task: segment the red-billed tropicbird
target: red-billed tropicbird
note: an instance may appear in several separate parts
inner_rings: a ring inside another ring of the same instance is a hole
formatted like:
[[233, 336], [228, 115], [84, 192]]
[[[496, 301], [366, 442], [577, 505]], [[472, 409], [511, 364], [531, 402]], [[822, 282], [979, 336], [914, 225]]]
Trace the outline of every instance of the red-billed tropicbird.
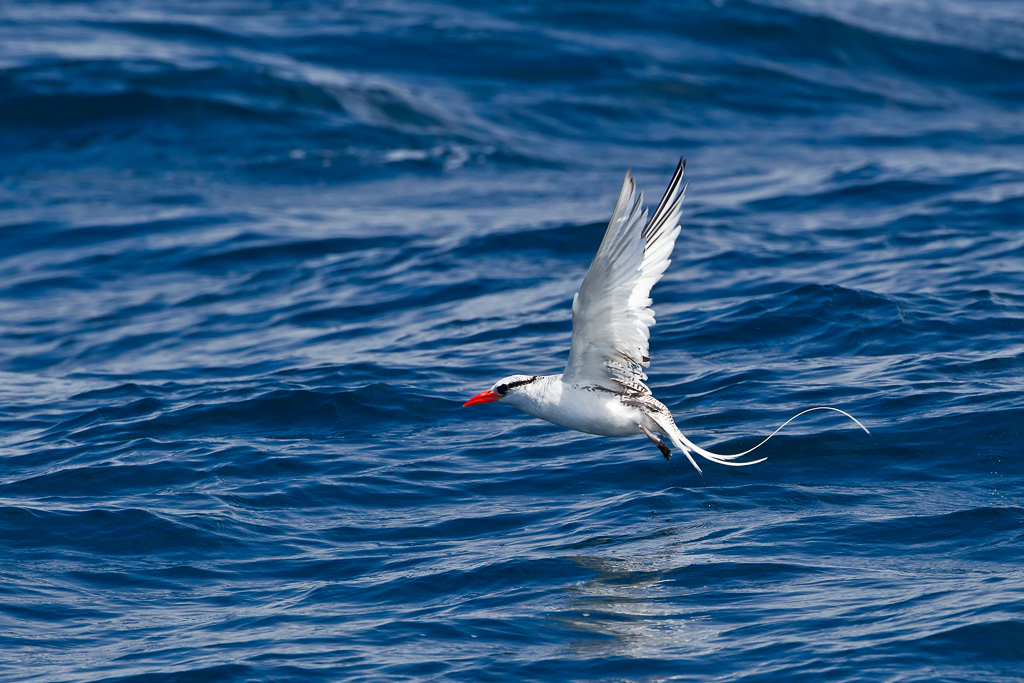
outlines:
[[468, 400], [463, 406], [499, 401], [506, 402], [528, 414], [574, 430], [606, 436], [645, 434], [668, 460], [672, 452], [659, 435], [667, 437], [700, 472], [692, 452], [718, 464], [736, 466], [756, 464], [765, 460], [734, 461], [759, 447], [797, 417], [813, 410], [829, 410], [843, 414], [867, 432], [867, 428], [851, 415], [837, 408], [821, 406], [808, 409], [792, 417], [755, 447], [733, 455], [715, 454], [694, 444], [679, 430], [668, 408], [654, 397], [644, 382], [649, 362], [649, 327], [655, 323], [649, 292], [666, 270], [680, 229], [679, 220], [686, 186], [681, 185], [686, 161], [681, 160], [663, 197], [650, 219], [643, 207], [643, 195], [637, 193], [633, 176], [628, 172], [602, 242], [582, 284], [572, 303], [572, 339], [568, 363], [562, 374], [542, 376], [514, 375], [501, 379], [490, 388]]

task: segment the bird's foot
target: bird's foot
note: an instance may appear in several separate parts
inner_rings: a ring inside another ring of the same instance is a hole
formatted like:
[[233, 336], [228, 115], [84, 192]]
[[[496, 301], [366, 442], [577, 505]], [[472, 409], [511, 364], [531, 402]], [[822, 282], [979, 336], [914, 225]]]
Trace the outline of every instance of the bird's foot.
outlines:
[[639, 426], [646, 435], [658, 448], [668, 463], [670, 461], [671, 455], [671, 450], [659, 436], [653, 433], [644, 425], [640, 424]]

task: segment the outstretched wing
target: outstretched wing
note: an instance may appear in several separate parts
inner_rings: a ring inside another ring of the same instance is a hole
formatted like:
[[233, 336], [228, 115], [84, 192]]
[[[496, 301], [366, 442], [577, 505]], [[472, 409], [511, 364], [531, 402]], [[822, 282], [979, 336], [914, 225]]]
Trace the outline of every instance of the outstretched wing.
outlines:
[[679, 232], [680, 206], [686, 189], [682, 182], [686, 161], [681, 160], [662, 199], [648, 223], [642, 193], [638, 196], [633, 178], [628, 172], [603, 240], [584, 280], [573, 301], [573, 331], [570, 355], [562, 380], [582, 385], [596, 385], [613, 391], [631, 393], [649, 393], [644, 370], [649, 364], [649, 328], [655, 321], [649, 293], [669, 265], [672, 251]]

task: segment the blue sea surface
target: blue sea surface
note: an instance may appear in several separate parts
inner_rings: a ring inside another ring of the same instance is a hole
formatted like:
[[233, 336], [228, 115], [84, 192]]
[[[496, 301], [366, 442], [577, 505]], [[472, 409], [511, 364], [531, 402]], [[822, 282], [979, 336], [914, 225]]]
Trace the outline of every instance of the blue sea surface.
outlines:
[[[732, 0], [668, 2], [288, 2], [272, 0], [9, 0], [0, 8], [0, 680], [11, 682], [632, 681], [1021, 681], [1024, 667], [1024, 2], [988, 0]], [[650, 385], [692, 441], [722, 454], [746, 449], [805, 406], [837, 405], [866, 423], [870, 436], [836, 414], [807, 414], [763, 447], [760, 466], [695, 470], [679, 454], [668, 464], [644, 437], [604, 438], [567, 431], [500, 405], [460, 406], [504, 375], [560, 373], [568, 354], [571, 300], [594, 255], [628, 167], [654, 202], [684, 156], [689, 184], [674, 261], [656, 288]]]

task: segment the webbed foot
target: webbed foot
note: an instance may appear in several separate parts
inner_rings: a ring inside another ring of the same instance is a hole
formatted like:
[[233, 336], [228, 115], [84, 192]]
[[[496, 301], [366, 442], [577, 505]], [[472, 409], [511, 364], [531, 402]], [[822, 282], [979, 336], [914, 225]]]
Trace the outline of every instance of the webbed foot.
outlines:
[[658, 448], [668, 463], [670, 461], [671, 455], [671, 450], [659, 436], [653, 433], [644, 425], [640, 424], [639, 426], [646, 435]]

